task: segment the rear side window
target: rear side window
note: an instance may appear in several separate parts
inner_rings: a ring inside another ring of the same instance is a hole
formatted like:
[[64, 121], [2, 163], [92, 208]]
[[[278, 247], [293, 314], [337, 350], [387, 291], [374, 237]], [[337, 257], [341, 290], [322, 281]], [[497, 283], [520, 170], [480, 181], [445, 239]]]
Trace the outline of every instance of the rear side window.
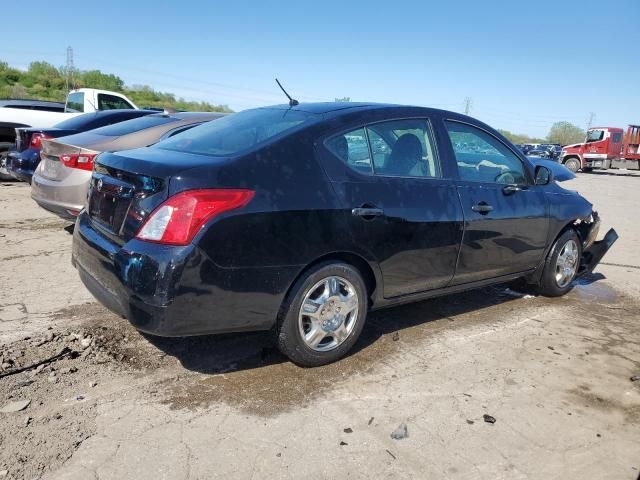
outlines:
[[66, 107], [67, 111], [78, 112], [84, 112], [84, 92], [75, 92], [68, 95]]
[[615, 143], [620, 143], [622, 140], [622, 133], [618, 132], [617, 133], [613, 133], [612, 138], [612, 142]]
[[446, 120], [445, 124], [455, 155], [460, 179], [464, 181], [506, 184], [526, 184], [526, 179], [523, 163], [507, 146], [485, 131], [467, 124]]
[[335, 136], [329, 139], [325, 142], [325, 146], [335, 155], [352, 168], [363, 173], [372, 173], [370, 154], [364, 127], [356, 130]]
[[278, 137], [311, 123], [322, 117], [303, 111], [288, 109], [254, 109], [223, 117], [175, 135], [156, 144], [154, 148], [206, 155], [219, 156], [233, 155], [248, 150], [254, 149], [271, 141]]
[[178, 121], [178, 119], [164, 115], [151, 115], [143, 117], [129, 120], [111, 125], [96, 129], [92, 131], [97, 134], [107, 136], [120, 136], [150, 128]]
[[432, 178], [441, 176], [440, 166], [435, 150], [429, 122], [425, 119], [405, 119], [378, 123], [369, 125], [363, 128], [336, 135], [328, 139], [324, 144], [328, 149], [352, 168], [363, 173], [373, 173], [379, 176], [424, 177]]
[[126, 109], [131, 109], [134, 107], [123, 99], [119, 97], [111, 95], [105, 94], [98, 94], [98, 109], [101, 110]]

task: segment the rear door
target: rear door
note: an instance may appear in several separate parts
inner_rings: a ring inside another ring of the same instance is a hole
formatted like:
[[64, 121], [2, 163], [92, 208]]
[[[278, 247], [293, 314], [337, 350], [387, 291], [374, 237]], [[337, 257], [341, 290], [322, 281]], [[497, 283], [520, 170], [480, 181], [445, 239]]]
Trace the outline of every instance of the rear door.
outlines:
[[452, 279], [461, 238], [462, 214], [454, 183], [443, 177], [430, 120], [426, 118], [413, 118], [378, 122], [335, 134], [324, 142], [324, 147], [345, 166], [343, 175], [334, 176], [332, 184], [341, 202], [348, 210], [349, 231], [353, 234], [353, 242], [379, 264], [383, 278], [383, 296], [387, 298], [443, 287]]
[[457, 121], [450, 120], [443, 122], [450, 141], [448, 146], [456, 161], [458, 173], [457, 189], [464, 213], [464, 234], [456, 270], [452, 284], [462, 284], [525, 271], [536, 267], [542, 259], [547, 240], [548, 222], [548, 209], [545, 195], [532, 181], [531, 176], [523, 162], [509, 146], [479, 126]]

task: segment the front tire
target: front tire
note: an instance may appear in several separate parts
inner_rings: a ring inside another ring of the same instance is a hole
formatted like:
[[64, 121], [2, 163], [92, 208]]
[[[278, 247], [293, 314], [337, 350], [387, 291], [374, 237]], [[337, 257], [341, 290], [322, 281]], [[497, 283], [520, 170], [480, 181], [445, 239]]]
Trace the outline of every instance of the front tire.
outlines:
[[580, 264], [582, 252], [580, 239], [573, 229], [569, 229], [559, 236], [549, 252], [546, 259], [538, 291], [542, 295], [550, 297], [557, 297], [565, 294], [572, 289], [572, 282], [576, 278]]
[[315, 367], [333, 362], [343, 357], [355, 344], [364, 326], [368, 310], [368, 301], [366, 285], [359, 271], [351, 265], [340, 262], [322, 263], [313, 268], [298, 280], [283, 303], [276, 327], [276, 342], [279, 350], [293, 362], [302, 367]]
[[578, 172], [579, 169], [580, 171], [581, 166], [580, 162], [577, 158], [573, 157], [570, 158], [564, 161], [564, 164], [567, 169], [574, 173]]

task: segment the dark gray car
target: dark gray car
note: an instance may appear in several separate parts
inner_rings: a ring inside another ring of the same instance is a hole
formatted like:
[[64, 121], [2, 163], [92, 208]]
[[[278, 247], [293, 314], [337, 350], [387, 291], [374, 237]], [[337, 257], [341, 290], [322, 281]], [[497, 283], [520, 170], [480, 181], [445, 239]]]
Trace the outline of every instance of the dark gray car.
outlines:
[[111, 152], [148, 146], [197, 125], [220, 118], [226, 114], [218, 112], [183, 112], [167, 114], [163, 113], [149, 115], [74, 135], [42, 141], [41, 162], [33, 174], [31, 196], [42, 207], [64, 218], [73, 219], [77, 216], [85, 204], [88, 185], [92, 173], [94, 159], [99, 153], [107, 151]]

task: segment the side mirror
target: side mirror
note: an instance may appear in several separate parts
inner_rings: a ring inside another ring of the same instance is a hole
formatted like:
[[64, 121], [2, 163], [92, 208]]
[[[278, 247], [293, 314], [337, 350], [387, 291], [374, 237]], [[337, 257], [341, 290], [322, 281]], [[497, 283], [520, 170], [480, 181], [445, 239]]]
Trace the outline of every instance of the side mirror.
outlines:
[[550, 169], [544, 166], [539, 166], [541, 165], [535, 167], [535, 185], [546, 185], [552, 182], [552, 173]]

